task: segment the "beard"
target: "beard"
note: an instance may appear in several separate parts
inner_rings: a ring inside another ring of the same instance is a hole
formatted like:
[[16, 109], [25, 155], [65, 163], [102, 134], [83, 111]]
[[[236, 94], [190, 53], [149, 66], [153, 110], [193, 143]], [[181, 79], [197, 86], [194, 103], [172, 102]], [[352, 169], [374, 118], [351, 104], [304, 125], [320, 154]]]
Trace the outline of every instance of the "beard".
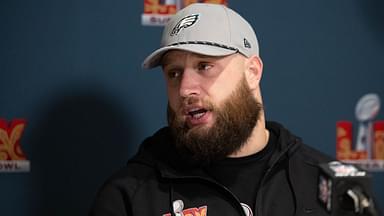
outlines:
[[[215, 121], [211, 127], [203, 126], [197, 126], [190, 128], [182, 117], [176, 115], [175, 111], [168, 105], [167, 113], [168, 117], [168, 123], [171, 129], [172, 135], [174, 139], [174, 144], [181, 156], [192, 160], [191, 162], [203, 165], [207, 165], [212, 162], [220, 160], [237, 151], [246, 143], [259, 119], [263, 108], [261, 103], [256, 100], [251, 91], [244, 77], [237, 85], [235, 90], [221, 104], [221, 106], [216, 106], [208, 101], [202, 101], [204, 107], [208, 107], [211, 112], [216, 116]], [[192, 103], [201, 100], [195, 97], [185, 99]]]

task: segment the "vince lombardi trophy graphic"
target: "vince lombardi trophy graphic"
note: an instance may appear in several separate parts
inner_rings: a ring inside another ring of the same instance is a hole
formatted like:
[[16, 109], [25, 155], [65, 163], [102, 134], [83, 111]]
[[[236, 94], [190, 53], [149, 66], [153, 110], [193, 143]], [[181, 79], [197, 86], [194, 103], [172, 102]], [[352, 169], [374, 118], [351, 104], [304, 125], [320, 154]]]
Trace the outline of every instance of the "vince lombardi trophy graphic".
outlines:
[[176, 7], [177, 11], [180, 10], [185, 7], [184, 2], [184, 0], [175, 0], [176, 2]]
[[183, 210], [184, 208], [184, 204], [182, 200], [175, 200], [173, 203], [173, 209], [176, 216], [184, 216]]
[[160, 0], [160, 4], [167, 5], [176, 5], [176, 9], [177, 11], [183, 8], [184, 8], [184, 0]]
[[358, 151], [366, 151], [368, 159], [372, 159], [372, 153], [373, 133], [372, 122], [379, 112], [380, 108], [380, 97], [376, 94], [371, 93], [367, 94], [360, 98], [356, 106], [356, 110], [355, 111], [356, 117], [359, 122], [358, 135], [357, 134], [356, 149]]

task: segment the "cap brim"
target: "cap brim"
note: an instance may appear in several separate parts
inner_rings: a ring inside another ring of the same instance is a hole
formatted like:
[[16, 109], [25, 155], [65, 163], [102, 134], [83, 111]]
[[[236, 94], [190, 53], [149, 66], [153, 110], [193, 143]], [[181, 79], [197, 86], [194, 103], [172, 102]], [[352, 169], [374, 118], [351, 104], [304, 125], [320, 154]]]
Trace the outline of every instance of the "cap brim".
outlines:
[[182, 45], [167, 46], [156, 50], [147, 57], [143, 62], [142, 67], [146, 69], [154, 68], [155, 67], [160, 65], [161, 64], [161, 60], [164, 54], [169, 51], [172, 50], [179, 50], [192, 52], [198, 54], [210, 56], [224, 56], [236, 53], [237, 51], [214, 46], [205, 45], [199, 44], [180, 44]]

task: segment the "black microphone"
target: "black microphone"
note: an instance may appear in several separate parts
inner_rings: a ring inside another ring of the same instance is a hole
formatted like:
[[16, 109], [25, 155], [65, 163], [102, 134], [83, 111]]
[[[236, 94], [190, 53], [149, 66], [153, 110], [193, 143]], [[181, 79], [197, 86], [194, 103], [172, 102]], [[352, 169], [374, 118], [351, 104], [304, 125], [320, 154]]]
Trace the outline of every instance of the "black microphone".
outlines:
[[320, 171], [318, 186], [318, 197], [319, 201], [330, 214], [332, 216], [337, 216], [341, 215], [346, 216], [378, 216], [377, 210], [375, 209], [371, 184], [371, 176], [369, 173], [355, 165], [343, 163], [338, 161], [333, 161], [328, 163], [319, 165]]

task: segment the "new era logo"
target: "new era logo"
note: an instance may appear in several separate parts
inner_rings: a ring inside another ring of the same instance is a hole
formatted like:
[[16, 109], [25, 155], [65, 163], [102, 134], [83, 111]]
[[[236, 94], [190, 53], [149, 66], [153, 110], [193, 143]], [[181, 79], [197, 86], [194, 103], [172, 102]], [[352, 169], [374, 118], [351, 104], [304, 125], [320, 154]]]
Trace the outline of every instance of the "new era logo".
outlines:
[[244, 40], [244, 47], [247, 48], [251, 48], [251, 44], [249, 42], [245, 37]]
[[177, 35], [183, 28], [187, 28], [195, 24], [199, 17], [199, 14], [194, 14], [185, 17], [179, 21], [173, 29], [170, 35], [171, 36]]

